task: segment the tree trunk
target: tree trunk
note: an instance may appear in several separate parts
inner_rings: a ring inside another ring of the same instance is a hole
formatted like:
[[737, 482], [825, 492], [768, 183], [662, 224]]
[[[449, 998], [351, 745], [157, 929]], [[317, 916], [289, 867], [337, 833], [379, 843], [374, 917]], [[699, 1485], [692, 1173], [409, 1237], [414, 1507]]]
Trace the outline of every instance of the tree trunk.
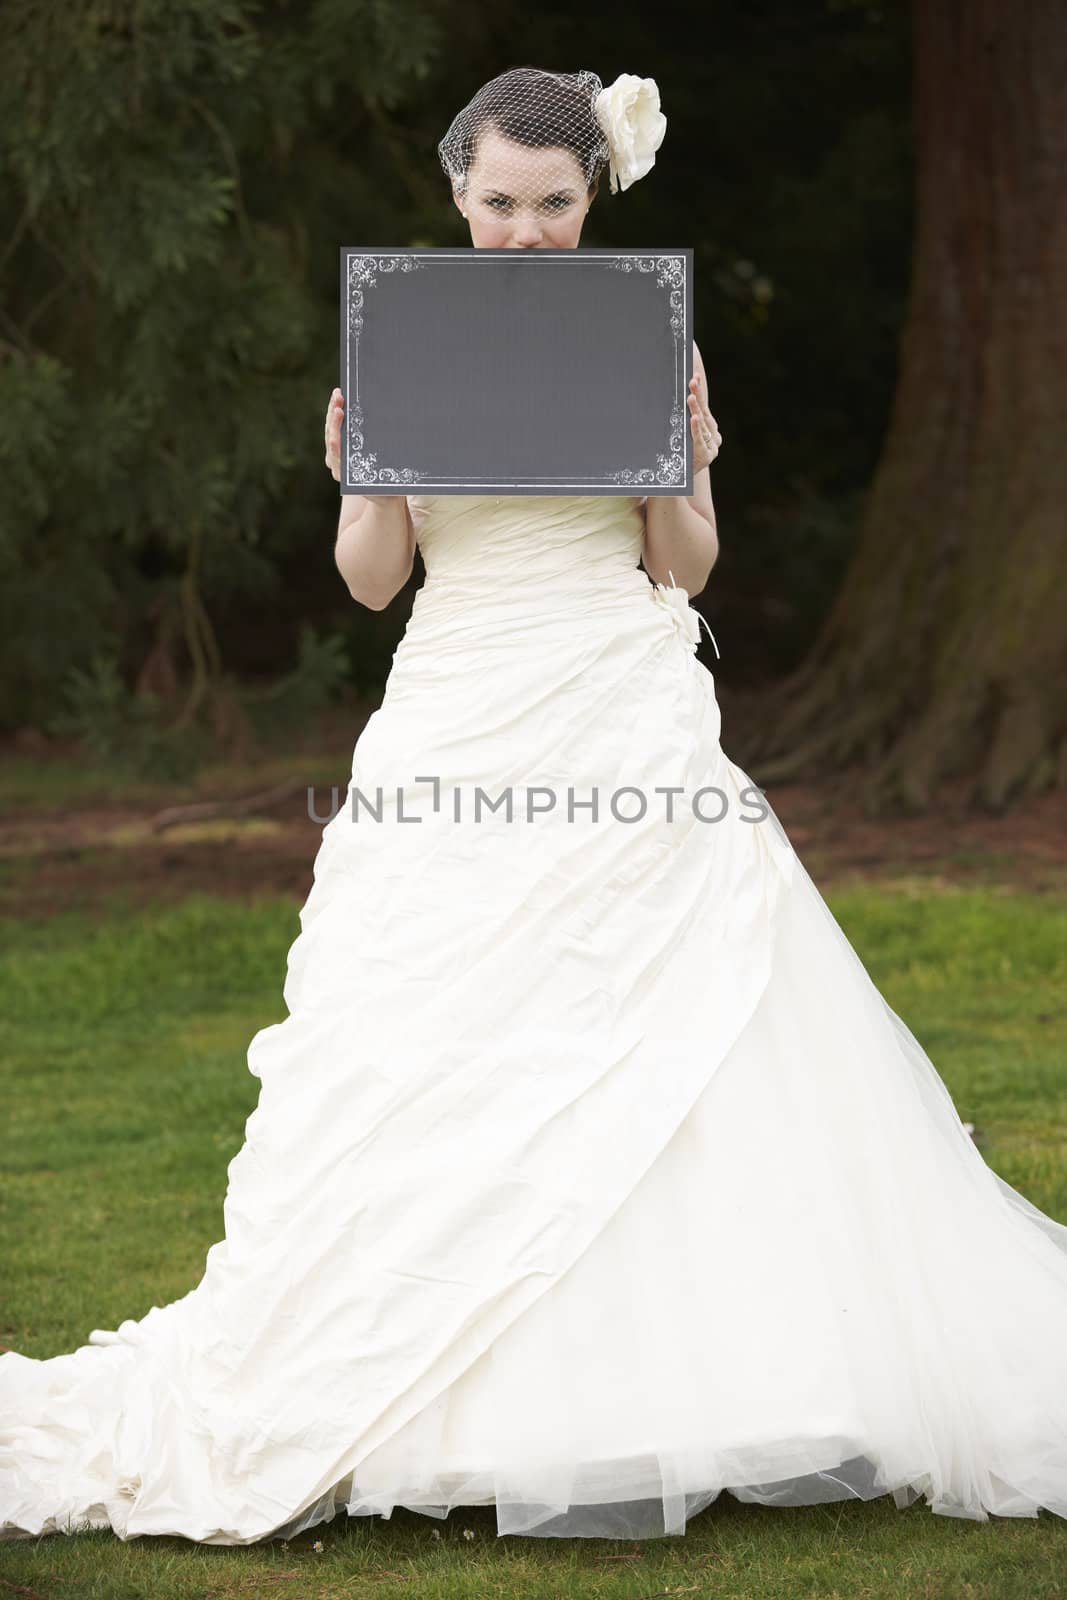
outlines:
[[854, 559], [809, 657], [773, 696], [775, 711], [747, 754], [765, 782], [863, 766], [863, 786], [869, 811], [926, 810], [941, 779], [967, 777], [975, 806], [1002, 812], [1016, 796], [1067, 784], [1067, 59], [1067, 10], [1059, 0], [914, 0], [913, 18], [916, 233], [909, 309], [901, 339], [899, 379], [883, 454], [872, 484]]

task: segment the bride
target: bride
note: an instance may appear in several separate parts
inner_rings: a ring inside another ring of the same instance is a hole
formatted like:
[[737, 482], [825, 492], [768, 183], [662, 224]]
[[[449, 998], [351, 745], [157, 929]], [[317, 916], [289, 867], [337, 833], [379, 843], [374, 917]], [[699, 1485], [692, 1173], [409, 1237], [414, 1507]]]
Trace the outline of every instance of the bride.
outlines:
[[[339, 1514], [389, 1516], [397, 1505], [443, 1518], [454, 1505], [493, 1505], [499, 1534], [611, 1537], [674, 1535], [722, 1492], [769, 1507], [885, 1495], [953, 1517], [1067, 1515], [1067, 1231], [990, 1170], [968, 1135], [930, 1058], [876, 988], [755, 785], [721, 750], [719, 709], [687, 595], [705, 585], [717, 549], [707, 469], [720, 444], [699, 359], [688, 402], [697, 476], [689, 496], [346, 496], [335, 559], [354, 598], [380, 609], [406, 581], [417, 541], [427, 568], [380, 703], [356, 741], [346, 802], [325, 827], [283, 985], [288, 1016], [254, 1035], [247, 1056], [261, 1093], [228, 1171], [224, 1232], [187, 1295], [47, 1360], [0, 1355], [0, 1531], [8, 1538], [97, 1527], [231, 1545], [300, 1532]], [[575, 246], [604, 165], [614, 192], [648, 172], [665, 126], [653, 80], [517, 69], [489, 82], [454, 122], [439, 150], [476, 247]], [[326, 458], [336, 477], [344, 396], [334, 393], [326, 419]]]

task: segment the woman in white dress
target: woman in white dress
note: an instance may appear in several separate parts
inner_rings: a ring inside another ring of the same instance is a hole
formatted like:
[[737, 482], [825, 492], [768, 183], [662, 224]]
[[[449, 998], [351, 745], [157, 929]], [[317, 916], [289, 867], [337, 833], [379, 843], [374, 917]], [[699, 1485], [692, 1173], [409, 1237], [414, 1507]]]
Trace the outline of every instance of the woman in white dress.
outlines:
[[[722, 753], [719, 710], [685, 591], [703, 588], [716, 551], [707, 469], [719, 440], [699, 368], [689, 405], [697, 476], [692, 500], [609, 496], [346, 498], [336, 560], [354, 596], [380, 607], [404, 584], [418, 540], [428, 574], [394, 658], [384, 697], [357, 740], [347, 801], [325, 828], [283, 986], [288, 1016], [254, 1035], [247, 1058], [261, 1091], [227, 1175], [224, 1233], [188, 1294], [48, 1360], [0, 1356], [0, 1531], [9, 1538], [93, 1526], [231, 1545], [296, 1533], [334, 1517], [493, 1504], [499, 1533], [635, 1538], [677, 1533], [722, 1491], [771, 1507], [886, 1494], [955, 1517], [1067, 1515], [1067, 1226], [1044, 1214], [987, 1167], [926, 1053], [882, 998], [750, 779]], [[603, 164], [622, 189], [649, 169], [664, 127], [653, 80], [515, 70], [485, 86], [440, 149], [475, 246], [576, 245]], [[342, 396], [327, 411], [327, 459], [336, 474]], [[516, 806], [474, 812], [476, 791]]]

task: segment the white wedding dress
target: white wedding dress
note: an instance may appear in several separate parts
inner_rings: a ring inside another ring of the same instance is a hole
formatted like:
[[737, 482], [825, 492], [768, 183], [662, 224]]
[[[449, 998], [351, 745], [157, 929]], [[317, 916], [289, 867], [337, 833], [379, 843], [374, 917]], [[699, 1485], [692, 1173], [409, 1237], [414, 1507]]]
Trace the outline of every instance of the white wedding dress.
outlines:
[[723, 755], [713, 677], [696, 656], [695, 611], [639, 569], [643, 516], [635, 497], [410, 497], [426, 571], [379, 707], [358, 737], [346, 801], [325, 828], [283, 987], [289, 1015], [254, 1035], [247, 1058], [261, 1091], [227, 1175], [224, 1233], [188, 1294], [48, 1360], [0, 1356], [0, 1530], [8, 1537], [94, 1526], [229, 1545], [296, 1533], [336, 1516], [493, 1504], [499, 1533], [631, 1537], [678, 1533], [722, 1491], [771, 1507], [885, 1494], [956, 1517], [1067, 1515], [1067, 1227], [1038, 1210], [985, 1164], [926, 1053], [884, 1000], [746, 774]]

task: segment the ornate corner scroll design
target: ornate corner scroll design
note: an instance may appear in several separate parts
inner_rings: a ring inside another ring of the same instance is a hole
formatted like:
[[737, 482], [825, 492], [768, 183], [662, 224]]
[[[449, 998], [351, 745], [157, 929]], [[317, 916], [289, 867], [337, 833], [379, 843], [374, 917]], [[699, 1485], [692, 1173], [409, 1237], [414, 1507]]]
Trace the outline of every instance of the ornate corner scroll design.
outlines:
[[407, 272], [426, 266], [425, 258], [417, 254], [402, 253], [392, 256], [352, 255], [348, 264], [348, 329], [350, 334], [359, 332], [363, 325], [364, 292], [377, 282], [377, 273]]
[[[358, 341], [364, 322], [363, 315], [366, 291], [374, 286], [380, 273], [409, 272], [427, 265], [426, 259], [417, 253], [400, 252], [394, 255], [351, 255], [348, 264], [347, 284], [348, 292], [347, 323], [349, 338], [354, 336], [358, 361]], [[363, 430], [366, 419], [362, 408], [354, 399], [346, 409], [349, 439], [347, 458], [348, 480], [372, 478], [376, 483], [410, 484], [425, 481], [428, 475], [410, 467], [393, 468], [379, 466], [377, 454], [366, 450]]]
[[[675, 338], [676, 350], [685, 333], [685, 274], [686, 258], [681, 255], [649, 255], [636, 257], [624, 256], [613, 258], [609, 264], [618, 270], [630, 272], [656, 273], [657, 286], [668, 290], [667, 305], [668, 324]], [[630, 484], [654, 484], [672, 486], [685, 483], [685, 455], [684, 451], [685, 409], [676, 404], [672, 407], [668, 420], [668, 451], [657, 453], [657, 467], [637, 470], [624, 469], [608, 475], [612, 482]], [[685, 352], [678, 352], [679, 361]]]
[[612, 482], [625, 484], [644, 485], [676, 486], [685, 482], [684, 426], [686, 412], [676, 405], [671, 411], [669, 421], [669, 453], [658, 452], [656, 468], [635, 469], [621, 469], [607, 475]]

